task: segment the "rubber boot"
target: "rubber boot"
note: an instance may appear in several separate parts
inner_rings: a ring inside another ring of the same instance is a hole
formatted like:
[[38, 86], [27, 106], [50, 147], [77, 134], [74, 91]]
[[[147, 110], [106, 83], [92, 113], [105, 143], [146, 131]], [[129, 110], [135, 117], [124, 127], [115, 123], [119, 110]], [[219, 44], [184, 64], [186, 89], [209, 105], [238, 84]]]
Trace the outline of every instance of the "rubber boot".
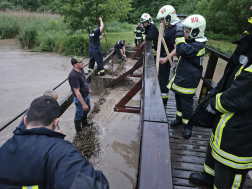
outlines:
[[189, 179], [191, 181], [196, 184], [205, 185], [213, 186], [214, 182], [214, 177], [204, 172], [201, 172], [197, 173], [191, 173]]
[[80, 122], [75, 122], [75, 126], [76, 132], [77, 134], [86, 135], [86, 133], [85, 132], [81, 130], [81, 122], [79, 121]]
[[184, 128], [183, 133], [183, 137], [186, 138], [190, 138], [192, 134], [192, 129], [190, 128]]
[[182, 121], [177, 121], [177, 119], [173, 120], [170, 124], [171, 128], [172, 127], [182, 126], [183, 125]]
[[167, 104], [168, 98], [163, 98], [162, 101], [163, 99], [164, 108], [166, 108]]
[[82, 127], [89, 126], [93, 124], [93, 122], [92, 121], [88, 122], [87, 119], [87, 115], [85, 115], [84, 118], [82, 118], [81, 122], [82, 120]]

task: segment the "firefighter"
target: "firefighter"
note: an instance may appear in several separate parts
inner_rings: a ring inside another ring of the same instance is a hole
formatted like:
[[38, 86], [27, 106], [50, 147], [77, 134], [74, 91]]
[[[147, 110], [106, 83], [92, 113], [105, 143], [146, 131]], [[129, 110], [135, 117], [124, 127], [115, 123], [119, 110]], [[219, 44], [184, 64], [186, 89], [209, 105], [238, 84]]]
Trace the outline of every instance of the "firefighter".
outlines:
[[[165, 27], [165, 30], [163, 36], [165, 40], [171, 58], [176, 55], [175, 35], [176, 33], [176, 23], [180, 23], [180, 19], [177, 17], [175, 9], [170, 5], [164, 5], [159, 11], [157, 15], [156, 19], [161, 19], [161, 21]], [[169, 63], [167, 54], [163, 45], [161, 45], [160, 61], [159, 68], [159, 72], [158, 77], [162, 95], [162, 100], [163, 98], [164, 105], [166, 105], [168, 98], [168, 88], [166, 87], [169, 79], [170, 71], [170, 63]]]
[[194, 173], [190, 175], [190, 180], [195, 183], [213, 186], [218, 189], [243, 188], [244, 182], [248, 171], [252, 169], [252, 145], [251, 141], [252, 135], [252, 118], [251, 120], [252, 111], [252, 33], [247, 33], [234, 43], [238, 44], [233, 54], [230, 58], [224, 72], [223, 76], [217, 85], [205, 98], [195, 111], [188, 124], [202, 126], [204, 127], [209, 126], [213, 127], [212, 132], [207, 150], [204, 166], [204, 172], [198, 173]]
[[115, 44], [114, 48], [117, 53], [118, 53], [118, 58], [120, 64], [126, 57], [125, 52], [125, 40], [120, 40]]
[[94, 31], [91, 32], [90, 37], [89, 54], [90, 59], [89, 64], [88, 70], [89, 74], [94, 68], [95, 62], [96, 60], [98, 67], [99, 72], [100, 70], [100, 76], [104, 76], [105, 74], [103, 62], [103, 58], [101, 49], [100, 44], [100, 40], [107, 34], [103, 33], [100, 37], [100, 34], [102, 31], [104, 27], [104, 25], [101, 17], [99, 17], [100, 23], [100, 27], [98, 26], [95, 27]]
[[[176, 29], [176, 52], [180, 57], [177, 64], [175, 73], [167, 86], [167, 88], [172, 90], [175, 93], [176, 105], [177, 108], [176, 119], [171, 122], [170, 125], [172, 128], [183, 124], [183, 138], [190, 138], [192, 133], [192, 126], [187, 125], [189, 119], [193, 113], [193, 96], [194, 96], [202, 74], [203, 66], [203, 57], [205, 53], [205, 41], [206, 43], [208, 38], [204, 37], [204, 33], [206, 26], [206, 22], [204, 17], [196, 14], [197, 15], [192, 15], [186, 18], [181, 24], [177, 24]], [[184, 31], [184, 27], [185, 25], [185, 33]]]
[[142, 28], [139, 22], [138, 25], [135, 30], [134, 32], [135, 38], [135, 45], [138, 46], [136, 45], [142, 42], [142, 36], [144, 33], [144, 31], [143, 26]]
[[155, 60], [156, 58], [158, 37], [158, 29], [152, 20], [151, 16], [147, 13], [143, 13], [145, 14], [142, 14], [140, 21], [143, 25], [145, 30], [143, 37], [143, 40], [152, 40], [152, 46], [154, 58]]

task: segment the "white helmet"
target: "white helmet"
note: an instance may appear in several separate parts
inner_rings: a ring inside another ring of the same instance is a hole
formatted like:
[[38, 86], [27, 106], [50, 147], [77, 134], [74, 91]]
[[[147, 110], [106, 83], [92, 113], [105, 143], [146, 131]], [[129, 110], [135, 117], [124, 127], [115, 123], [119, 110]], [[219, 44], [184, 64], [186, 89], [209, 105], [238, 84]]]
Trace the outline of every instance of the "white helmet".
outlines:
[[159, 11], [157, 15], [156, 19], [160, 19], [164, 18], [165, 22], [166, 23], [170, 23], [176, 18], [177, 18], [176, 12], [173, 6], [169, 5], [166, 5], [162, 7]]
[[151, 16], [147, 13], [143, 13], [140, 20], [141, 23], [148, 21], [149, 23], [153, 23]]
[[206, 27], [206, 21], [204, 17], [200, 15], [196, 14], [194, 15], [192, 15], [188, 17], [184, 20], [183, 19], [182, 24], [186, 27], [191, 28], [190, 37], [193, 38], [199, 38], [203, 36], [204, 36], [204, 32]]

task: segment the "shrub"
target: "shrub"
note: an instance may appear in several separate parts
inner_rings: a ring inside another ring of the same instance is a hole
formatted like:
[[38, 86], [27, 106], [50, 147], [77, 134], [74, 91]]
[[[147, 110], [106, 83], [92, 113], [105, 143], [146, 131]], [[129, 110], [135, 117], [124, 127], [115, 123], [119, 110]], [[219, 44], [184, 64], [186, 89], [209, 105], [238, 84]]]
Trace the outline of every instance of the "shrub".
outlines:
[[41, 42], [40, 40], [40, 45], [39, 47], [40, 51], [45, 51], [49, 52], [54, 51], [55, 45], [55, 36], [49, 33], [45, 33], [42, 37]]
[[69, 36], [69, 38], [65, 41], [63, 45], [64, 50], [63, 54], [72, 55], [84, 56], [88, 56], [89, 44], [89, 39], [84, 37], [80, 35], [72, 35], [74, 36]]
[[33, 48], [36, 42], [36, 39], [38, 34], [35, 26], [33, 25], [25, 25], [21, 30], [19, 34], [18, 33], [17, 38], [20, 42], [20, 43], [23, 48], [27, 48], [29, 49]]
[[15, 20], [13, 20], [3, 15], [1, 16], [0, 17], [1, 20], [0, 25], [0, 34], [2, 37], [3, 38], [13, 38], [18, 34], [19, 30], [19, 25], [17, 21]]
[[4, 11], [8, 9], [13, 9], [13, 5], [9, 2], [4, 2], [0, 3], [0, 10]]

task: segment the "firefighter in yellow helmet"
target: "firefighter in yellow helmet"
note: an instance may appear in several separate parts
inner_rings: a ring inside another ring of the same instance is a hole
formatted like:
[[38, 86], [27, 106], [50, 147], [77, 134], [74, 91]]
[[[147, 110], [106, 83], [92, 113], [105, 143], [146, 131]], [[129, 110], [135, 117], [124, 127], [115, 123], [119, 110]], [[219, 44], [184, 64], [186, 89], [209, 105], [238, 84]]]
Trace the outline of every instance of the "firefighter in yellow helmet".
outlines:
[[[173, 6], [169, 5], [164, 5], [159, 11], [157, 15], [156, 19], [161, 19], [161, 23], [163, 23], [165, 30], [163, 36], [169, 51], [171, 59], [173, 60], [172, 57], [176, 55], [175, 35], [176, 33], [176, 24], [180, 23], [181, 22], [179, 18], [177, 17], [176, 12]], [[166, 106], [168, 98], [168, 88], [166, 87], [168, 83], [169, 79], [170, 71], [170, 64], [168, 60], [168, 57], [164, 48], [163, 44], [162, 43], [161, 48], [159, 70], [159, 72], [158, 77], [163, 101], [165, 106]]]
[[190, 118], [193, 113], [193, 96], [194, 96], [202, 74], [203, 68], [203, 57], [205, 53], [205, 43], [208, 40], [204, 37], [204, 33], [206, 26], [206, 22], [203, 16], [195, 14], [197, 15], [192, 15], [183, 20], [182, 24], [177, 24], [176, 29], [176, 52], [180, 57], [177, 64], [174, 75], [167, 86], [167, 88], [172, 90], [175, 93], [176, 105], [177, 108], [176, 119], [171, 122], [170, 125], [172, 128], [183, 124], [183, 138], [190, 138], [192, 134], [192, 126], [187, 125]]

